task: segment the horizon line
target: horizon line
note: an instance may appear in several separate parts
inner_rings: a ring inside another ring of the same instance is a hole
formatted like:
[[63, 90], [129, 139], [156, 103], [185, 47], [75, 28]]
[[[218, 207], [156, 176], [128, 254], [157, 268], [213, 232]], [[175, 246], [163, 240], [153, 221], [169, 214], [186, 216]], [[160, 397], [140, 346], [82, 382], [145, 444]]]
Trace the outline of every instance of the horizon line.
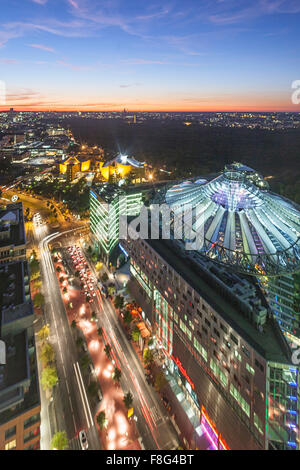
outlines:
[[277, 109], [267, 110], [262, 109], [254, 110], [245, 109], [237, 110], [192, 110], [188, 109], [182, 110], [167, 109], [157, 110], [130, 110], [124, 108], [117, 110], [94, 110], [90, 109], [86, 110], [78, 109], [77, 110], [71, 109], [64, 109], [60, 110], [54, 109], [17, 109], [13, 107], [6, 109], [0, 109], [0, 113], [10, 112], [12, 108], [12, 110], [16, 112], [50, 112], [61, 113], [65, 112], [76, 113], [80, 112], [91, 113], [96, 113], [100, 112], [105, 113], [117, 113], [121, 112], [123, 113], [125, 109], [127, 113], [131, 112], [132, 113], [162, 113], [166, 112], [171, 113], [188, 113], [186, 112], [193, 113], [296, 113], [300, 114], [300, 109], [297, 111], [288, 109], [284, 110], [275, 110]]

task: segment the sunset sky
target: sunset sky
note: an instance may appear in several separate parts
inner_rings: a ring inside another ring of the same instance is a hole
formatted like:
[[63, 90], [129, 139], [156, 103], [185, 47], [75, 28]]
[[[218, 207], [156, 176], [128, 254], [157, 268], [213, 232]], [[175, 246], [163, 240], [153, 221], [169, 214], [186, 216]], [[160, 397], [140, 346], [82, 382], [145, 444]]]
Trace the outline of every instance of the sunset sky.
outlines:
[[0, 110], [12, 107], [18, 110], [118, 110], [125, 107], [130, 110], [191, 110], [195, 111], [272, 110], [300, 112], [300, 107], [291, 103], [292, 81], [300, 79], [300, 0], [164, 0], [158, 1], [144, 0], [0, 0], [0, 80], [6, 84], [6, 103], [0, 103]]

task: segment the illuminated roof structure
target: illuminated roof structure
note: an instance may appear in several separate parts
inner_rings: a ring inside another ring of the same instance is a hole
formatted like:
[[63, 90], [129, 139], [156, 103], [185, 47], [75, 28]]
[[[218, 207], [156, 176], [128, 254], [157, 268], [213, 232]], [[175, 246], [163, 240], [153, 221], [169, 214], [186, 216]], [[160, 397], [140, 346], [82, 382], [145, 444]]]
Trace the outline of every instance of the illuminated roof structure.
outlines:
[[280, 196], [269, 191], [267, 182], [254, 170], [239, 163], [235, 163], [226, 166], [221, 175], [209, 181], [203, 179], [194, 181], [185, 181], [170, 188], [165, 195], [166, 202], [175, 214], [180, 215], [184, 206], [188, 203], [192, 208], [185, 222], [197, 233], [201, 234], [203, 238], [203, 245], [196, 254], [204, 255], [222, 264], [230, 266], [242, 272], [257, 276], [262, 275], [279, 275], [286, 272], [293, 272], [300, 269], [300, 211], [297, 205]]
[[138, 168], [142, 168], [146, 165], [145, 164], [144, 162], [140, 162], [136, 160], [132, 157], [129, 157], [126, 155], [119, 154], [118, 156], [111, 160], [103, 164], [103, 167], [111, 166], [113, 163], [117, 163], [123, 165], [127, 165]]

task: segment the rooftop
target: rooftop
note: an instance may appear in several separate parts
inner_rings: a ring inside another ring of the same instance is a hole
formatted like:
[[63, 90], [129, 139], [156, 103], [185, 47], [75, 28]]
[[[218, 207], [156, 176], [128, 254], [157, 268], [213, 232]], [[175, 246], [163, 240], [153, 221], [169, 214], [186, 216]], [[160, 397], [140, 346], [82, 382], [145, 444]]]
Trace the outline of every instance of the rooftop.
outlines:
[[26, 329], [16, 335], [5, 337], [3, 339], [6, 346], [6, 364], [1, 366], [0, 367], [0, 402], [4, 401], [4, 396], [2, 393], [5, 389], [9, 389], [29, 379], [30, 375], [29, 373], [28, 352], [28, 342]]
[[7, 324], [15, 321], [26, 316], [29, 316], [33, 314], [32, 301], [31, 302], [28, 266], [27, 261], [16, 261], [18, 262], [6, 263], [0, 266], [0, 310], [2, 329]]
[[[267, 307], [266, 302], [254, 278], [247, 276], [238, 276], [223, 269], [208, 259], [203, 259], [202, 263], [196, 262], [188, 256], [184, 248], [180, 249], [179, 244], [169, 240], [150, 240], [145, 240], [179, 275], [195, 289], [204, 300], [216, 310], [232, 328], [262, 356], [269, 361], [284, 363], [290, 363], [290, 350], [276, 322], [269, 313], [260, 326], [255, 323], [255, 312], [260, 319], [260, 315]], [[245, 294], [245, 298], [241, 299], [239, 288]], [[251, 319], [251, 310], [254, 314]]]
[[208, 181], [204, 179], [195, 179], [177, 184], [165, 191], [165, 200], [172, 210], [174, 219], [182, 216], [183, 210], [189, 209], [185, 222], [186, 226], [194, 230], [202, 241], [202, 245], [199, 249], [199, 253], [221, 264], [233, 266], [239, 271], [257, 276], [262, 275], [271, 276], [296, 271], [300, 268], [300, 208], [294, 203], [280, 196], [269, 191], [268, 184], [261, 175], [254, 170], [240, 163], [235, 163], [226, 166], [222, 174]]
[[8, 204], [4, 209], [0, 209], [0, 247], [24, 245], [26, 242], [24, 224], [23, 207], [21, 202], [17, 202], [19, 203]]
[[138, 168], [144, 168], [145, 164], [145, 162], [140, 162], [136, 160], [132, 157], [129, 157], [126, 155], [119, 154], [118, 156], [104, 163], [103, 167], [105, 167], [113, 165], [115, 163], [116, 163], [127, 166], [128, 165]]

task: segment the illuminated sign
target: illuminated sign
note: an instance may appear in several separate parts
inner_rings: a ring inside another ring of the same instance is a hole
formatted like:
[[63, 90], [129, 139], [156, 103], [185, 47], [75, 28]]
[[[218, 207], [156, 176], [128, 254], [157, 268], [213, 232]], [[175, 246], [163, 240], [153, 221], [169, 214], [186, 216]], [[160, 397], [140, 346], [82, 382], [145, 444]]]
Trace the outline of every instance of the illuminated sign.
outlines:
[[180, 360], [179, 361], [178, 356], [175, 360], [175, 362], [183, 376], [185, 377], [190, 384], [193, 390], [194, 390], [195, 386], [194, 384], [188, 375], [186, 371], [183, 367]]
[[212, 421], [209, 417], [204, 406], [202, 404], [201, 411], [201, 426], [204, 430], [209, 438], [211, 442], [216, 449], [217, 450], [230, 450], [229, 446], [228, 446]]
[[128, 253], [126, 251], [119, 242], [119, 246], [121, 250], [125, 255], [128, 259], [129, 256]]

